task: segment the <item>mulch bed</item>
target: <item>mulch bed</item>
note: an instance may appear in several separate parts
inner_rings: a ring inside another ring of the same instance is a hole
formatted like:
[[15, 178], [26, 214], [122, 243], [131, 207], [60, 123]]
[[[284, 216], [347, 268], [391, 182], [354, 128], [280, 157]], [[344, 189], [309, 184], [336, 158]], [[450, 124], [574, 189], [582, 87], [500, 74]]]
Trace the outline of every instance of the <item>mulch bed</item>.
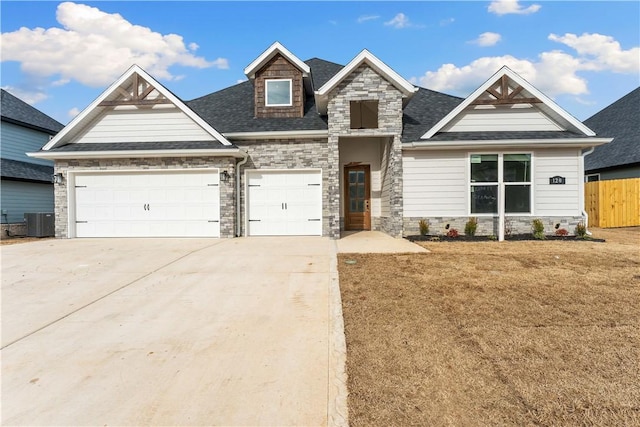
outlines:
[[[444, 235], [412, 235], [404, 237], [411, 242], [470, 242], [497, 241], [496, 236], [472, 236], [460, 235], [456, 237], [452, 237]], [[571, 241], [594, 242], [605, 242], [605, 239], [594, 238], [590, 237], [547, 235], [544, 240], [551, 241]], [[536, 239], [532, 234], [514, 234], [516, 235], [505, 236], [505, 241], [541, 241], [540, 239]]]

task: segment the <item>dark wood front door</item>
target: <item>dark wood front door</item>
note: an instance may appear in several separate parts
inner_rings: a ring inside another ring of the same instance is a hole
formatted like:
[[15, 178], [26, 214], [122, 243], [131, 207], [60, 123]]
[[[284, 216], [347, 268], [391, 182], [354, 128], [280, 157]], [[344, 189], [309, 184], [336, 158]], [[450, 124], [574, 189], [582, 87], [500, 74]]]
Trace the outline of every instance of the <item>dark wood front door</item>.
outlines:
[[370, 197], [370, 165], [358, 165], [356, 166], [346, 166], [344, 172], [344, 178], [345, 196], [344, 200], [345, 214], [345, 230], [371, 230]]

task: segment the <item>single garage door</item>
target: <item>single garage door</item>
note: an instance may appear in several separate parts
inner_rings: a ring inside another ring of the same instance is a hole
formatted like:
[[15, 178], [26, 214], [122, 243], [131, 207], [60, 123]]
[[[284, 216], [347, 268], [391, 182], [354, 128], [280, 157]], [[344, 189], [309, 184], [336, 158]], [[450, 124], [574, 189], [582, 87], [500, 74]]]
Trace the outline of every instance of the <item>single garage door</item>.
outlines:
[[256, 236], [261, 235], [322, 235], [322, 175], [320, 170], [298, 170], [296, 171], [247, 171], [247, 202], [248, 235]]
[[218, 170], [211, 171], [167, 171], [155, 172], [99, 173], [77, 174], [75, 178], [75, 213], [77, 237], [219, 237], [220, 202]]

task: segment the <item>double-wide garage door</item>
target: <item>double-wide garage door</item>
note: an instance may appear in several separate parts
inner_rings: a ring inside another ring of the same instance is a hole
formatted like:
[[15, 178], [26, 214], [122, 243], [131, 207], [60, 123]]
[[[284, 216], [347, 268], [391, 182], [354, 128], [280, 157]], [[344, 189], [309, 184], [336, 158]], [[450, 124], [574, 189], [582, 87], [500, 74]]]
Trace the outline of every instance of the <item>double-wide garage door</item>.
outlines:
[[212, 171], [179, 171], [108, 173], [98, 173], [76, 174], [75, 179], [75, 225], [77, 237], [220, 237], [220, 206], [219, 175], [217, 170]]
[[266, 171], [255, 170], [247, 172], [247, 227], [248, 235], [254, 236], [263, 235], [322, 235], [322, 175], [320, 170], [278, 171]]

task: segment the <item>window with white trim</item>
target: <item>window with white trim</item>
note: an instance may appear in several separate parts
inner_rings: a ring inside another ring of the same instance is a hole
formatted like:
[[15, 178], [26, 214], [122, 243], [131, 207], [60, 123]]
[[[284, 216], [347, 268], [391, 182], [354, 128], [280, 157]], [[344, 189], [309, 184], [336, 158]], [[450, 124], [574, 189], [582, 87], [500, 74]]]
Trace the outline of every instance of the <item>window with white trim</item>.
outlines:
[[292, 106], [292, 79], [278, 79], [276, 80], [265, 80], [265, 106]]
[[470, 214], [498, 214], [498, 193], [500, 184], [504, 184], [505, 214], [531, 213], [531, 154], [470, 154]]
[[585, 182], [595, 182], [600, 181], [600, 174], [598, 173], [594, 174], [590, 174], [586, 175]]

